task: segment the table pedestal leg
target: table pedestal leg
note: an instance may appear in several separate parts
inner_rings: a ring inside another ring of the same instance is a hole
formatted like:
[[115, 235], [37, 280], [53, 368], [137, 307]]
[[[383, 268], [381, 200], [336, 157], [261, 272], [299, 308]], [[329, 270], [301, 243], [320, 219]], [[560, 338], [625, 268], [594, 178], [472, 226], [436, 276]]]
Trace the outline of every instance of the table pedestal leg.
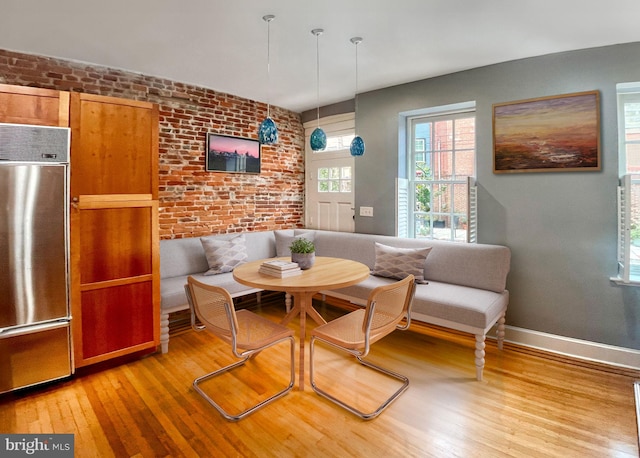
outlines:
[[300, 292], [292, 293], [294, 297], [294, 307], [284, 318], [280, 323], [284, 325], [288, 324], [296, 315], [300, 315], [299, 350], [299, 380], [298, 387], [299, 391], [304, 391], [305, 355], [306, 323], [306, 316], [307, 314], [319, 325], [327, 323], [322, 317], [312, 306], [312, 298], [316, 292], [309, 291], [307, 292]]

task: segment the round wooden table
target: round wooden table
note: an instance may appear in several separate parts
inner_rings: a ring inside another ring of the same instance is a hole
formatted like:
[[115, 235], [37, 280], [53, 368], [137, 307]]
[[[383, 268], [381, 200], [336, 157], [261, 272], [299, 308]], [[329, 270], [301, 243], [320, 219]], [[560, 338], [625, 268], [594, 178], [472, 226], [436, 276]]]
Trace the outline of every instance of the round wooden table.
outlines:
[[[326, 323], [319, 313], [312, 307], [312, 297], [317, 293], [323, 290], [338, 289], [356, 284], [369, 277], [370, 269], [362, 263], [346, 259], [327, 257], [316, 257], [314, 267], [302, 271], [300, 275], [282, 278], [270, 276], [259, 272], [260, 265], [267, 259], [249, 262], [236, 267], [233, 272], [234, 279], [242, 284], [265, 290], [290, 293], [294, 299], [294, 306], [280, 323], [287, 325], [295, 316], [300, 315], [299, 356], [299, 390], [304, 391], [304, 348], [306, 333], [306, 317], [307, 313], [318, 325]], [[290, 261], [288, 257], [268, 259], [278, 259]]]

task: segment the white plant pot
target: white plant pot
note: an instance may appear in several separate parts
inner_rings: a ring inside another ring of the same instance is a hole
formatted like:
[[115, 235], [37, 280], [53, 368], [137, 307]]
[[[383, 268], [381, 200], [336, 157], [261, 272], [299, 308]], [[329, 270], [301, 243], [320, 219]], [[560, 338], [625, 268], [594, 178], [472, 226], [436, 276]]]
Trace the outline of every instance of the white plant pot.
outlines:
[[315, 261], [315, 252], [311, 253], [291, 253], [291, 260], [299, 265], [300, 269], [304, 270], [308, 269], [312, 267]]

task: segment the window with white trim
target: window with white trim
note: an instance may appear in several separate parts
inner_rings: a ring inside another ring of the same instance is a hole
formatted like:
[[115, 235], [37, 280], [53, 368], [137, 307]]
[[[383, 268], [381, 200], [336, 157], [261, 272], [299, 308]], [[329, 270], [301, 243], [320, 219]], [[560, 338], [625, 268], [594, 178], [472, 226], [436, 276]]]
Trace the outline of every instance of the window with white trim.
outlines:
[[475, 199], [470, 199], [470, 195], [475, 196], [474, 182], [476, 157], [475, 136], [475, 108], [407, 117], [407, 153], [408, 164], [405, 196], [401, 196], [399, 187], [399, 199], [405, 200], [408, 207], [406, 215], [406, 228], [407, 236], [415, 238], [427, 238], [465, 242], [475, 242], [475, 218], [472, 222], [469, 216], [475, 216]]
[[626, 284], [640, 285], [640, 82], [634, 83], [622, 83], [617, 85], [618, 105], [619, 165], [620, 182], [618, 189], [618, 277], [613, 280]]
[[335, 192], [350, 193], [352, 190], [352, 168], [349, 166], [345, 166], [341, 167], [322, 167], [318, 168], [318, 175], [317, 179], [318, 185], [318, 192]]

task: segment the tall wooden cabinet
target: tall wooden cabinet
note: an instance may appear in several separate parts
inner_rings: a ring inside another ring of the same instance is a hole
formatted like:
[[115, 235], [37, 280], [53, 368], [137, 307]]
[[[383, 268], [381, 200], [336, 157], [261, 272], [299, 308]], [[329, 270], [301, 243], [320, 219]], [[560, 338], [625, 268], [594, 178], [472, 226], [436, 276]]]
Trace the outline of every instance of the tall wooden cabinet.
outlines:
[[0, 122], [5, 123], [63, 127], [69, 127], [69, 93], [53, 90], [0, 84]]
[[158, 200], [158, 107], [154, 104], [118, 98], [72, 93], [70, 100], [71, 152], [71, 294], [75, 363], [79, 367], [136, 352], [154, 351], [159, 343], [159, 270]]

